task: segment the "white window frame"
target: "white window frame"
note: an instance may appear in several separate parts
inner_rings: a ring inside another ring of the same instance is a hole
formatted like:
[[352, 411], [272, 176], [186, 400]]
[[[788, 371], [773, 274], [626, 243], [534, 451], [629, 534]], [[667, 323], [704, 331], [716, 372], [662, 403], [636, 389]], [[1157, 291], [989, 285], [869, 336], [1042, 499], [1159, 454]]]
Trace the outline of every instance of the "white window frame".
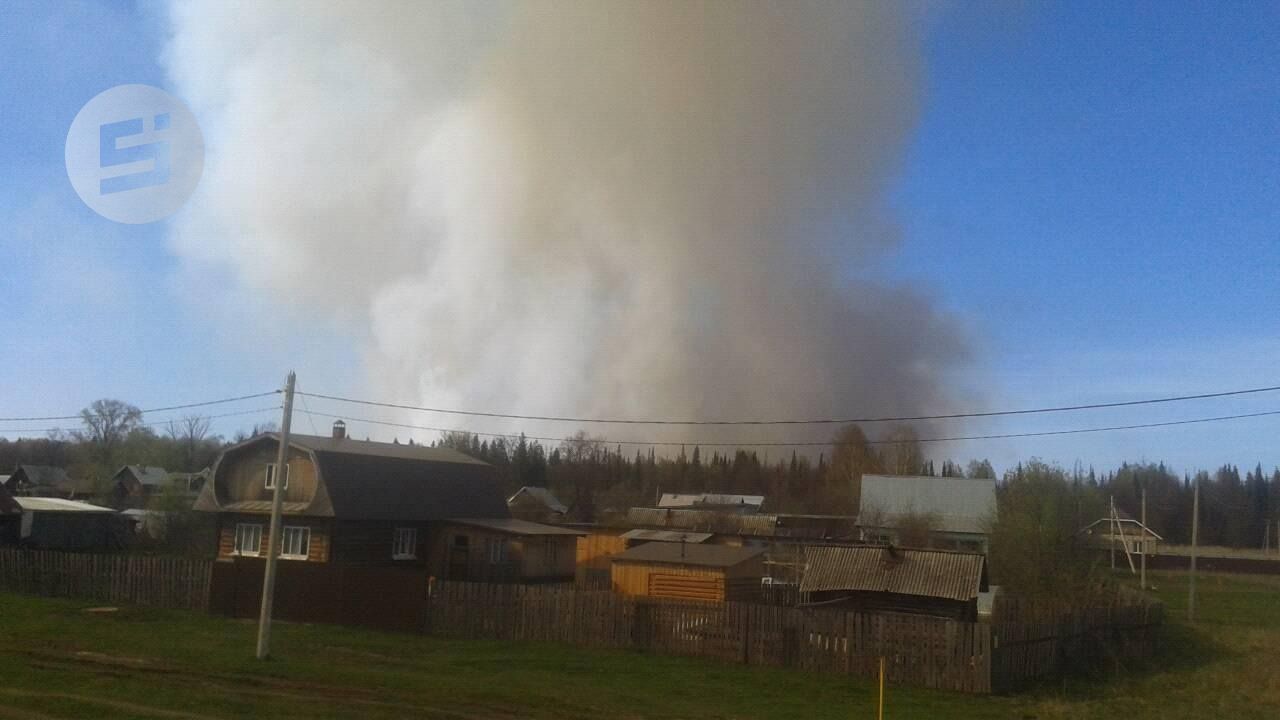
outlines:
[[[311, 527], [303, 526], [285, 526], [281, 535], [281, 549], [279, 557], [283, 559], [298, 560], [308, 560], [311, 535]], [[291, 535], [301, 538], [300, 548], [302, 553], [289, 553]]]
[[[276, 463], [266, 463], [264, 471], [264, 486], [266, 490], [275, 490], [275, 475]], [[286, 462], [284, 477], [283, 490], [287, 490], [289, 486], [290, 465]]]
[[508, 559], [507, 543], [505, 539], [499, 538], [489, 538], [486, 542], [486, 551], [489, 563], [493, 565], [502, 564], [506, 563]]
[[396, 560], [412, 560], [417, 558], [416, 552], [417, 546], [417, 527], [396, 527], [394, 530], [392, 558]]
[[[232, 555], [247, 557], [256, 557], [262, 554], [261, 550], [263, 539], [263, 525], [260, 523], [237, 523], [235, 530]], [[251, 552], [242, 549], [244, 542], [251, 533], [256, 536], [257, 540], [256, 548]]]

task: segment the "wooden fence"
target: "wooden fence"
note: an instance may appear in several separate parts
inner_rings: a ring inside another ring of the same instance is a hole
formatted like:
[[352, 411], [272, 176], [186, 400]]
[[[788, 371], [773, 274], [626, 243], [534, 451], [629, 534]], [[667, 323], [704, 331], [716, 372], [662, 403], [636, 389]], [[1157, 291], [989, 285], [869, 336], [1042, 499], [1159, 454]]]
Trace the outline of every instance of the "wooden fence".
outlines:
[[876, 675], [880, 656], [885, 658], [889, 683], [979, 693], [990, 692], [991, 634], [987, 625], [907, 615], [869, 614], [742, 603], [705, 603], [661, 601], [623, 596], [605, 591], [588, 591], [534, 586], [439, 583], [434, 586], [428, 606], [426, 631], [436, 635], [462, 638], [561, 642], [576, 645], [712, 658], [733, 662], [871, 677]]
[[204, 610], [208, 608], [211, 562], [207, 560], [103, 554], [85, 554], [0, 548], [0, 591], [56, 597], [76, 598], [108, 603], [127, 603], [177, 609]]
[[1091, 599], [1087, 608], [1074, 607], [1061, 602], [1048, 602], [997, 596], [993, 609], [991, 630], [993, 651], [992, 672], [996, 690], [1008, 690], [1035, 679], [1071, 673], [1118, 670], [1130, 662], [1148, 659], [1153, 655], [1163, 617], [1163, 605], [1129, 589], [1121, 588], [1114, 592]]

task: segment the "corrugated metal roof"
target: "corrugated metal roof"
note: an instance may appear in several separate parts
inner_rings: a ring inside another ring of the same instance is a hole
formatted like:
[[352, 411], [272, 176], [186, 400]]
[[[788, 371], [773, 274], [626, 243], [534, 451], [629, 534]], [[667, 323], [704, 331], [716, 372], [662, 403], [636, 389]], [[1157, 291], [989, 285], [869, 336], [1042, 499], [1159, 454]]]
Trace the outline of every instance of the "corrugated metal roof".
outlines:
[[714, 536], [712, 533], [689, 532], [673, 530], [634, 529], [623, 533], [620, 537], [630, 540], [648, 541], [702, 543]]
[[882, 515], [885, 522], [892, 522], [898, 517], [908, 514], [934, 514], [937, 523], [934, 529], [942, 532], [986, 533], [987, 523], [996, 519], [995, 480], [945, 477], [863, 475], [861, 482], [860, 524], [870, 527], [876, 527], [875, 515]]
[[454, 524], [477, 527], [513, 535], [532, 536], [583, 536], [585, 532], [562, 526], [550, 525], [512, 518], [484, 519], [457, 518], [447, 520]]
[[[239, 501], [223, 504], [219, 509], [223, 511], [251, 513], [270, 513], [272, 508], [272, 501]], [[282, 513], [300, 513], [307, 509], [309, 503], [303, 502], [282, 502]]]
[[658, 504], [658, 508], [690, 508], [700, 506], [747, 506], [757, 508], [764, 504], [764, 496], [746, 494], [714, 493], [697, 493], [691, 494], [663, 493]]
[[980, 554], [928, 550], [894, 549], [895, 557], [884, 546], [859, 546], [855, 547], [811, 547], [806, 550], [806, 568], [801, 584], [801, 592], [815, 592], [839, 590], [881, 592], [958, 600], [975, 599], [982, 587], [985, 570], [985, 557]]
[[58, 498], [38, 497], [15, 497], [14, 499], [24, 511], [47, 512], [94, 512], [115, 513], [113, 509], [82, 502]]
[[627, 514], [626, 521], [628, 525], [650, 526], [665, 529], [678, 529], [713, 533], [758, 536], [773, 536], [777, 534], [777, 517], [773, 515], [762, 515], [758, 514], [742, 515], [722, 513], [706, 510], [639, 508], [631, 508]]
[[764, 553], [764, 549], [713, 545], [658, 542], [650, 542], [629, 549], [612, 557], [615, 562], [653, 563], [710, 567], [732, 567], [752, 559]]

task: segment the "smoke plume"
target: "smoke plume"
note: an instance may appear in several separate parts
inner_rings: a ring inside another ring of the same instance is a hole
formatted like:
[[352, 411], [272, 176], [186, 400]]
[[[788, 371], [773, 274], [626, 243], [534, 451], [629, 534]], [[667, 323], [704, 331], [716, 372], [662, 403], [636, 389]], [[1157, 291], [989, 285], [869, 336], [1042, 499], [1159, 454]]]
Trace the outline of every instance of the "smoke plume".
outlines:
[[917, 116], [919, 57], [911, 21], [894, 3], [532, 2], [518, 4], [317, 2], [236, 4], [213, 0], [173, 6], [167, 63], [177, 88], [204, 125], [209, 155], [201, 190], [174, 231], [174, 247], [191, 263], [228, 270], [244, 291], [344, 324], [362, 345], [369, 393], [383, 398], [485, 409], [623, 416], [748, 417], [913, 412], [947, 406], [945, 378], [963, 352], [962, 342], [925, 296], [878, 278], [898, 233], [883, 200]]

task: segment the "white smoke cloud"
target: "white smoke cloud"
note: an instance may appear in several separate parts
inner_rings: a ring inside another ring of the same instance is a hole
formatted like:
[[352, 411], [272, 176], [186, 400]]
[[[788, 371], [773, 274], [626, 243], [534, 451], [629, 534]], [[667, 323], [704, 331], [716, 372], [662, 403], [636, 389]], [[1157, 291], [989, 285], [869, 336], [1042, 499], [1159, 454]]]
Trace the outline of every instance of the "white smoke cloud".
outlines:
[[315, 2], [232, 4], [215, 1], [174, 4], [167, 63], [175, 83], [204, 125], [209, 155], [201, 191], [174, 230], [174, 246], [193, 264], [229, 272], [247, 291], [328, 320], [341, 318], [363, 344], [369, 392], [380, 397], [483, 409], [639, 416], [807, 416], [931, 410], [947, 405], [946, 377], [963, 355], [963, 342], [923, 295], [875, 280], [878, 264], [896, 240], [882, 197], [917, 115], [919, 54], [909, 18], [891, 3], [537, 2], [516, 4]]

